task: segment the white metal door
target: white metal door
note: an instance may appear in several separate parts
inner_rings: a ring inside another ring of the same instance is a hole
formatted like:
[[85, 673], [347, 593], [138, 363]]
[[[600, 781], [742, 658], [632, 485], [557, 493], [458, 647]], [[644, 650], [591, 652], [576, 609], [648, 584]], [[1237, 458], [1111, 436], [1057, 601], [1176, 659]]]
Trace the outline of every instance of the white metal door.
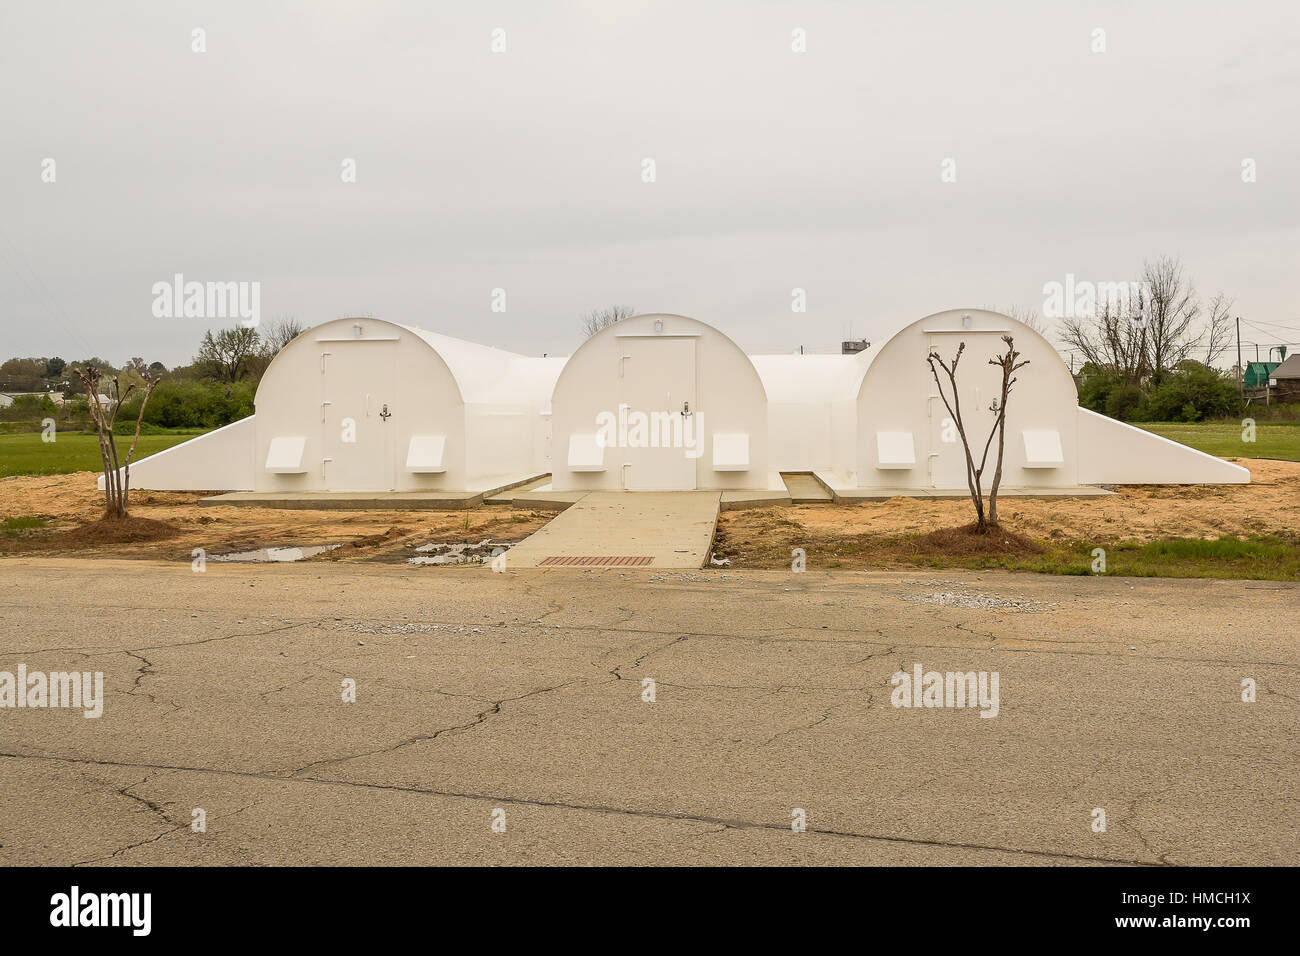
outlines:
[[[959, 345], [963, 340], [966, 344], [956, 375], [961, 414], [976, 468], [997, 415], [989, 406], [1000, 397], [1001, 371], [988, 361], [1002, 352], [1004, 347], [997, 332], [982, 333], [972, 331], [959, 334], [931, 335], [928, 345], [949, 365]], [[930, 485], [939, 489], [967, 489], [967, 468], [964, 448], [952, 418], [937, 392], [928, 367], [922, 369], [928, 379], [931, 397], [928, 402], [930, 419]], [[991, 482], [997, 454], [996, 437], [989, 451], [989, 460], [982, 483], [986, 491]], [[951, 383], [942, 369], [936, 369], [950, 405], [954, 399]]]
[[388, 491], [394, 488], [394, 435], [396, 431], [397, 341], [334, 341], [322, 344], [321, 411], [324, 485], [329, 491]]
[[692, 337], [621, 337], [620, 365], [622, 378], [618, 457], [612, 463], [624, 472], [624, 487], [630, 490], [694, 490], [696, 486], [696, 466], [704, 439], [704, 420], [696, 406], [696, 339]]

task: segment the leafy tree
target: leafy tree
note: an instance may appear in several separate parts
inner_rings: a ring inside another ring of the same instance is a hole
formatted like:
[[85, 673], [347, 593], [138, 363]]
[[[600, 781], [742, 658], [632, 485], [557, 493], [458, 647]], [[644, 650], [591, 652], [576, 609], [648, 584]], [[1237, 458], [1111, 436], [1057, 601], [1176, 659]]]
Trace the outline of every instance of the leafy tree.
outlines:
[[1104, 413], [1110, 417], [1120, 420], [1133, 420], [1143, 400], [1142, 390], [1139, 385], [1121, 382], [1107, 394], [1104, 409]]
[[1112, 392], [1124, 384], [1120, 374], [1111, 369], [1099, 367], [1093, 363], [1085, 363], [1079, 374], [1078, 399], [1080, 405], [1093, 411], [1105, 414], [1108, 400]]
[[260, 341], [257, 329], [238, 326], [219, 330], [215, 334], [210, 330], [206, 331], [195, 359], [195, 365], [200, 367], [204, 374], [227, 384], [242, 380], [250, 374], [253, 362], [259, 352]]
[[32, 392], [42, 390], [47, 362], [45, 358], [11, 358], [0, 365], [0, 388], [6, 391], [19, 392]]
[[1235, 383], [1215, 370], [1195, 361], [1182, 362], [1177, 370], [1167, 374], [1159, 384], [1154, 387], [1133, 412], [1139, 420], [1192, 422], [1237, 415], [1241, 410], [1241, 399]]

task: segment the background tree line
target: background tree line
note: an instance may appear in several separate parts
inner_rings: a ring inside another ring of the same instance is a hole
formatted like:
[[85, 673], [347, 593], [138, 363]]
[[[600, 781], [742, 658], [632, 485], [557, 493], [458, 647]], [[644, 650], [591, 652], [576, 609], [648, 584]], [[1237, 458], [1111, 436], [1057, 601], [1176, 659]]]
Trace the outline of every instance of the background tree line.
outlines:
[[[1144, 263], [1135, 293], [1116, 301], [1104, 297], [1090, 315], [1066, 315], [1053, 330], [1066, 350], [1083, 361], [1075, 375], [1080, 405], [1120, 420], [1190, 422], [1241, 415], [1244, 405], [1236, 377], [1215, 367], [1233, 345], [1233, 300], [1221, 292], [1208, 299], [1201, 299], [1177, 258], [1161, 257]], [[1033, 314], [1026, 315], [1014, 309], [1008, 312], [1050, 338], [1050, 330]]]
[[[90, 427], [90, 410], [76, 371], [96, 369], [102, 381], [117, 379], [124, 395], [130, 385], [142, 386], [147, 378], [157, 382], [144, 412], [145, 430], [169, 428], [216, 428], [252, 414], [256, 385], [276, 354], [307, 327], [288, 317], [260, 329], [240, 327], [206, 331], [190, 364], [169, 369], [160, 362], [146, 363], [143, 357], [134, 357], [119, 368], [97, 356], [69, 363], [61, 358], [12, 358], [0, 365], [0, 393], [30, 392], [15, 397], [8, 407], [0, 408], [0, 422], [15, 423], [9, 428], [39, 428], [42, 420], [51, 417], [63, 427]], [[141, 397], [133, 395], [122, 404], [117, 428], [129, 420], [133, 426]], [[62, 397], [62, 404], [51, 398], [51, 393]]]

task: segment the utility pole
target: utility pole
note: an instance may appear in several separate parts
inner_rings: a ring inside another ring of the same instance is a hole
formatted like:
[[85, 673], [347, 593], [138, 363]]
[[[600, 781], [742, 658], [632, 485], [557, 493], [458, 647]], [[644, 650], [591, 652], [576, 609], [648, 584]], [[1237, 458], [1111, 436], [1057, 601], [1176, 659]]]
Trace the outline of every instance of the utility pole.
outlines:
[[1237, 350], [1239, 377], [1239, 388], [1240, 392], [1244, 397], [1244, 381], [1245, 375], [1244, 366], [1242, 362], [1240, 334], [1240, 317], [1236, 315], [1236, 328]]

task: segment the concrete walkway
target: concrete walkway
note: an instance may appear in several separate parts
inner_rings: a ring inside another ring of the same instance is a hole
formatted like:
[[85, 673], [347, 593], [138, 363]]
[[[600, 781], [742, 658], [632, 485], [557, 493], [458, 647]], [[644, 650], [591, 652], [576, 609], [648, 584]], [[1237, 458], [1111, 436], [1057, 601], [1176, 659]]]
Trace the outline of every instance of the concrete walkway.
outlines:
[[589, 492], [537, 532], [506, 553], [506, 568], [639, 566], [657, 568], [698, 569], [707, 561], [721, 498], [720, 492], [618, 492]]

